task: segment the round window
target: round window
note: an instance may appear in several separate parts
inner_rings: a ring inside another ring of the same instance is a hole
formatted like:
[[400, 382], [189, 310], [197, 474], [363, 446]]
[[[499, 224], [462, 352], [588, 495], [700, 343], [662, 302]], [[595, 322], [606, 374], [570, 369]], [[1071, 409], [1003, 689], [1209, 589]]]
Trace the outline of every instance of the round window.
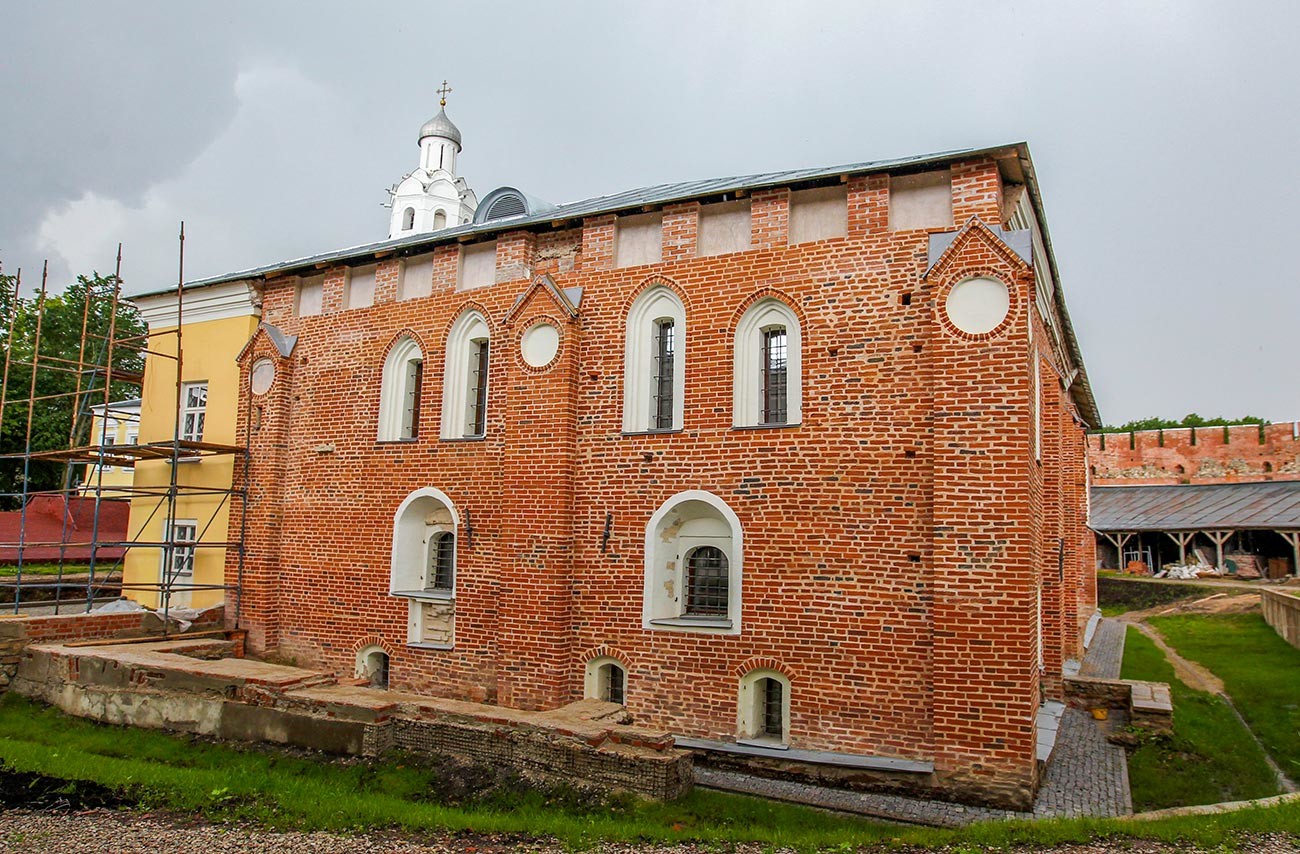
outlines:
[[1010, 308], [1010, 295], [1006, 284], [994, 278], [981, 277], [964, 280], [955, 285], [948, 294], [945, 309], [948, 318], [957, 329], [972, 335], [986, 334], [997, 328], [1007, 318]]
[[521, 356], [530, 367], [541, 368], [549, 364], [555, 357], [558, 352], [560, 340], [559, 331], [555, 326], [545, 322], [539, 322], [528, 329], [523, 335], [521, 343]]
[[250, 378], [250, 390], [255, 395], [263, 395], [270, 389], [274, 381], [276, 372], [274, 363], [269, 359], [262, 359], [255, 363], [252, 368]]

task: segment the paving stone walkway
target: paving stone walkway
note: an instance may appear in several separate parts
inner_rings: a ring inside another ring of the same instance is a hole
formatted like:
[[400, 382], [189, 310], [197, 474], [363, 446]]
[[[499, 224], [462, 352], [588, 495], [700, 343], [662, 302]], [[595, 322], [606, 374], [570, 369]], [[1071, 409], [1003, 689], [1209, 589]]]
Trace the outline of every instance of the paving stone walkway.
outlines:
[[[1061, 717], [1056, 744], [1032, 812], [1018, 812], [882, 794], [854, 792], [782, 780], [774, 780], [700, 767], [695, 770], [698, 785], [859, 814], [887, 820], [957, 828], [977, 821], [1078, 816], [1111, 817], [1132, 814], [1125, 750], [1106, 741], [1109, 728], [1123, 725], [1123, 720], [1096, 721], [1085, 711], [1067, 708]], [[1103, 619], [1097, 628], [1082, 667], [1082, 674], [1102, 678], [1119, 678], [1126, 627], [1115, 619]]]

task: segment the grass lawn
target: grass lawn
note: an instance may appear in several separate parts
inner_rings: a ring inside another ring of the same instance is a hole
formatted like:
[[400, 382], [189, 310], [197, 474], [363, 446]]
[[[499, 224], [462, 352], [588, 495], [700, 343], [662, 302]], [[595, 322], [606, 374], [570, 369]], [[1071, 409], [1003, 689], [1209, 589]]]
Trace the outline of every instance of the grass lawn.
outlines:
[[1121, 674], [1122, 678], [1166, 682], [1171, 685], [1174, 709], [1174, 732], [1171, 737], [1146, 741], [1128, 756], [1132, 801], [1135, 811], [1263, 797], [1279, 793], [1272, 770], [1268, 766], [1262, 752], [1222, 698], [1192, 690], [1176, 678], [1174, 670], [1154, 643], [1131, 626], [1127, 632]]
[[1300, 651], [1289, 645], [1256, 613], [1213, 616], [1190, 615], [1155, 618], [1150, 621], [1182, 656], [1202, 664], [1223, 680], [1227, 693], [1274, 760], [1291, 779], [1300, 781]]
[[[24, 563], [22, 569], [24, 577], [31, 576], [58, 576], [60, 566], [56, 563]], [[89, 572], [89, 564], [82, 564], [64, 563], [63, 570], [63, 575], [84, 574]], [[15, 577], [17, 573], [17, 567], [14, 563], [0, 566], [0, 577]], [[97, 565], [97, 575], [105, 574], [112, 564], [108, 562], [103, 562]]]
[[604, 841], [651, 843], [694, 841], [723, 845], [745, 841], [806, 850], [851, 850], [859, 846], [922, 846], [974, 851], [1017, 845], [1048, 845], [1106, 839], [1141, 838], [1203, 846], [1231, 846], [1246, 833], [1300, 832], [1300, 802], [1209, 817], [1179, 817], [1150, 822], [1074, 820], [987, 823], [956, 831], [886, 825], [769, 801], [701, 790], [673, 803], [658, 804], [631, 797], [600, 798], [561, 787], [545, 791], [514, 784], [484, 788], [464, 785], [463, 773], [493, 774], [489, 771], [447, 773], [447, 766], [398, 756], [379, 761], [328, 761], [271, 749], [245, 748], [149, 731], [97, 725], [8, 694], [0, 703], [0, 765], [12, 770], [101, 784], [146, 806], [200, 814], [213, 820], [242, 819], [273, 827], [347, 831], [384, 828], [510, 833], [554, 838], [578, 848]]

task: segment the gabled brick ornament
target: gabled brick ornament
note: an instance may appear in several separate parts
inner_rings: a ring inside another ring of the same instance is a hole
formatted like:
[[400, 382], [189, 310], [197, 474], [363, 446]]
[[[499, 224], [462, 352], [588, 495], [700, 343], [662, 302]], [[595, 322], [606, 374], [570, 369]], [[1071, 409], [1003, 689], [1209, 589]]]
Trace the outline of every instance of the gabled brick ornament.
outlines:
[[[964, 226], [955, 233], [930, 235], [930, 265], [922, 279], [935, 285], [934, 311], [936, 323], [948, 333], [965, 340], [980, 341], [999, 337], [1020, 318], [1032, 285], [1032, 254], [1026, 231], [1024, 241], [1009, 236], [1021, 234], [991, 228], [976, 217], [971, 217]], [[973, 333], [959, 328], [947, 314], [948, 296], [958, 283], [977, 277], [987, 277], [1002, 282], [1008, 289], [1009, 306], [1005, 317], [991, 330]], [[1013, 248], [1009, 239], [1018, 245]]]

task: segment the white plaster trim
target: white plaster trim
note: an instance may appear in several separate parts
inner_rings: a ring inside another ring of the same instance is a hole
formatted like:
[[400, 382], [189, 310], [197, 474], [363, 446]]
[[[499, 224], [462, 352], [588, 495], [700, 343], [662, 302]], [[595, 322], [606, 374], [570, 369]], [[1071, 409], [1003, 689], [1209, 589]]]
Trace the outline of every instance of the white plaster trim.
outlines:
[[[741, 617], [743, 571], [743, 530], [739, 518], [723, 499], [709, 492], [701, 490], [685, 490], [671, 497], [658, 508], [647, 523], [644, 544], [643, 573], [643, 628], [649, 630], [707, 634], [740, 635], [742, 626]], [[656, 530], [663, 518], [681, 503], [694, 500], [707, 504], [720, 513], [731, 529], [731, 574], [729, 578], [727, 626], [702, 624], [694, 620], [679, 618], [651, 618], [651, 605], [655, 580], [654, 562]]]
[[[248, 279], [187, 290], [184, 297], [183, 316], [185, 324], [249, 316], [261, 317], [261, 295], [259, 286]], [[151, 330], [178, 326], [178, 294], [176, 290], [168, 293], [130, 298]]]

